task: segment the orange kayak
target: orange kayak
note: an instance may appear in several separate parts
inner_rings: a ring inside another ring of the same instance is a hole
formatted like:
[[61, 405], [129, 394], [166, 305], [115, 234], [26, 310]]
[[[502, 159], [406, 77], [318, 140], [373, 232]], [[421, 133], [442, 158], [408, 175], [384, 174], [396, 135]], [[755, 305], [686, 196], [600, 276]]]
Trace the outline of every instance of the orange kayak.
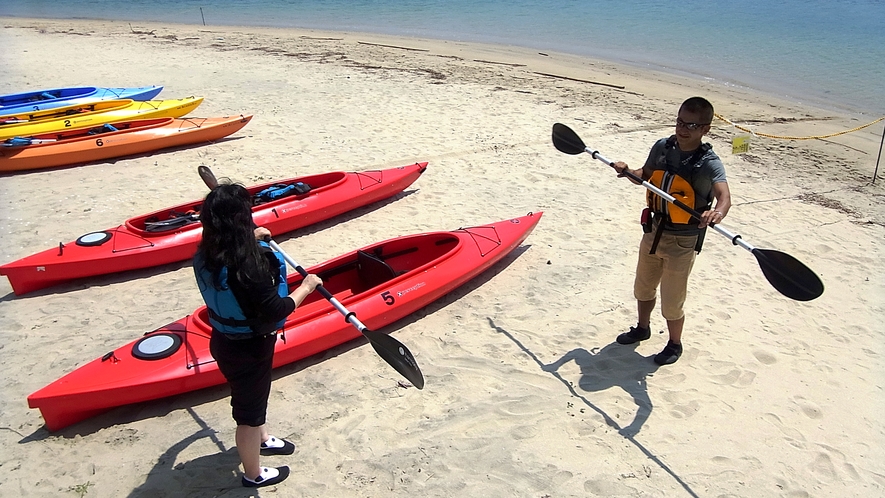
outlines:
[[125, 156], [141, 154], [161, 149], [217, 140], [236, 132], [248, 124], [252, 115], [231, 117], [201, 118], [163, 118], [129, 121], [106, 124], [97, 127], [62, 131], [25, 137], [15, 137], [0, 143], [0, 172], [7, 172], [38, 169], [84, 163]]

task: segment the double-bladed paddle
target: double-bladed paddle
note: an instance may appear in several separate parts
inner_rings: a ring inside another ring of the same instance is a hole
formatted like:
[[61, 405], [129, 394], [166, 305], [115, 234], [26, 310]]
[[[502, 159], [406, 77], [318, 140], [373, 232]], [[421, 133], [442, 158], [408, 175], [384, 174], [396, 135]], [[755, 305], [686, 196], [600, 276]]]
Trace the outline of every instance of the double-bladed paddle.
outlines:
[[[356, 317], [355, 313], [349, 311], [326, 289], [321, 285], [315, 289], [325, 298], [344, 316], [346, 321], [355, 327], [370, 343], [376, 352], [391, 366], [419, 389], [423, 389], [425, 381], [414, 357], [407, 347], [394, 338], [386, 334], [374, 331], [368, 328]], [[283, 251], [279, 245], [268, 237], [266, 240], [273, 249], [281, 254], [286, 261], [290, 265], [300, 274], [305, 277], [309, 274], [300, 264]], [[198, 167], [198, 173], [208, 188], [213, 189], [219, 185], [214, 173], [206, 166], [202, 165]]]
[[[756, 248], [742, 239], [741, 235], [735, 234], [716, 224], [709, 224], [715, 231], [730, 239], [734, 245], [738, 245], [750, 251], [756, 258], [764, 275], [774, 288], [789, 298], [800, 301], [810, 301], [822, 295], [824, 288], [822, 281], [812, 270], [790, 255], [774, 250]], [[574, 131], [564, 124], [558, 123], [553, 125], [552, 135], [553, 145], [560, 151], [574, 156], [584, 152], [612, 167], [614, 162], [601, 155], [598, 151], [588, 148]], [[687, 212], [696, 219], [701, 219], [701, 214], [657, 187], [626, 170], [624, 175]]]

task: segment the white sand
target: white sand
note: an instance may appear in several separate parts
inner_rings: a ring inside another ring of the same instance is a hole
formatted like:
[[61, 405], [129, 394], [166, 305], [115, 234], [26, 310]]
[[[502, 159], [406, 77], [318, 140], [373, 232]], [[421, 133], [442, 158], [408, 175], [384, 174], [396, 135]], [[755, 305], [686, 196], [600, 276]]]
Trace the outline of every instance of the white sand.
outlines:
[[[16, 297], [5, 279], [0, 282], [0, 421], [0, 496], [194, 497], [223, 496], [337, 497], [769, 496], [869, 497], [885, 495], [883, 304], [885, 300], [883, 179], [871, 186], [882, 125], [834, 138], [803, 141], [756, 138], [746, 155], [731, 155], [731, 138], [742, 133], [719, 121], [708, 137], [727, 165], [734, 206], [724, 224], [753, 245], [788, 252], [818, 272], [827, 287], [822, 298], [805, 303], [788, 300], [768, 285], [753, 255], [710, 231], [690, 282], [684, 356], [672, 366], [657, 368], [649, 358], [665, 345], [664, 319], [655, 311], [653, 338], [635, 348], [616, 345], [613, 338], [635, 322], [632, 286], [644, 192], [587, 155], [569, 157], [553, 149], [551, 124], [562, 121], [609, 158], [641, 164], [655, 139], [671, 134], [678, 103], [692, 95], [707, 96], [725, 117], [771, 135], [818, 136], [853, 128], [879, 116], [845, 116], [737, 89], [571, 56], [512, 48], [339, 33], [112, 22], [3, 19], [0, 94], [65, 85], [166, 86], [160, 97], [205, 96], [197, 116], [256, 115], [234, 140], [137, 158], [0, 177], [0, 262], [11, 261], [133, 216], [206, 194], [195, 167], [202, 164], [244, 183], [327, 171], [376, 169], [429, 160], [429, 170], [399, 199], [280, 238], [287, 250], [306, 266], [368, 243], [403, 234], [480, 224], [541, 210], [546, 214], [521, 251], [478, 279], [388, 330], [414, 352], [428, 382], [424, 390], [397, 388], [398, 376], [361, 340], [277, 371], [270, 403], [270, 431], [300, 445], [293, 457], [264, 458], [264, 465], [291, 465], [294, 475], [277, 487], [248, 491], [241, 488], [226, 386], [111, 411], [53, 434], [46, 431], [38, 411], [27, 409], [27, 395], [98, 356], [193, 311], [201, 302], [188, 263], [75, 282]], [[624, 90], [537, 73], [623, 86]]]

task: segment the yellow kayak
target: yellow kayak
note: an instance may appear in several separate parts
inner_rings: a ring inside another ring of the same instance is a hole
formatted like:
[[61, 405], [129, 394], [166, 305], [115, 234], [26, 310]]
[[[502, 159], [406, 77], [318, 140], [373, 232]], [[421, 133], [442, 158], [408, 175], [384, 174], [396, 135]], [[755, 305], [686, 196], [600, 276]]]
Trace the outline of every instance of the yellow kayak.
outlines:
[[130, 120], [166, 117], [178, 118], [187, 114], [198, 107], [203, 102], [203, 97], [190, 97], [181, 99], [155, 100], [148, 101], [118, 100], [99, 101], [91, 103], [74, 105], [45, 110], [8, 115], [0, 115], [0, 140], [16, 137], [23, 137], [60, 131], [98, 126], [108, 123]]

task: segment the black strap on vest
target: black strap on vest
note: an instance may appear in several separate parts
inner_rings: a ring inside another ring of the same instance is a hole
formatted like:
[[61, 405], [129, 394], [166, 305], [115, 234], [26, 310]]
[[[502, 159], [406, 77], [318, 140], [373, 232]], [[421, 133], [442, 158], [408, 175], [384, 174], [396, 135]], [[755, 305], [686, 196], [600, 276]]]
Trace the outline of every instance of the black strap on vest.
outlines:
[[[664, 224], [662, 219], [655, 230], [655, 236], [652, 245], [650, 249], [649, 254], [655, 254], [658, 244], [664, 231], [663, 226]], [[699, 254], [702, 248], [706, 232], [706, 228], [700, 229], [697, 233], [697, 239], [694, 251]]]
[[252, 319], [238, 320], [236, 319], [223, 317], [214, 312], [211, 308], [207, 308], [211, 318], [226, 326], [239, 327], [247, 326], [251, 328], [254, 324], [255, 325], [261, 322], [256, 319]]

